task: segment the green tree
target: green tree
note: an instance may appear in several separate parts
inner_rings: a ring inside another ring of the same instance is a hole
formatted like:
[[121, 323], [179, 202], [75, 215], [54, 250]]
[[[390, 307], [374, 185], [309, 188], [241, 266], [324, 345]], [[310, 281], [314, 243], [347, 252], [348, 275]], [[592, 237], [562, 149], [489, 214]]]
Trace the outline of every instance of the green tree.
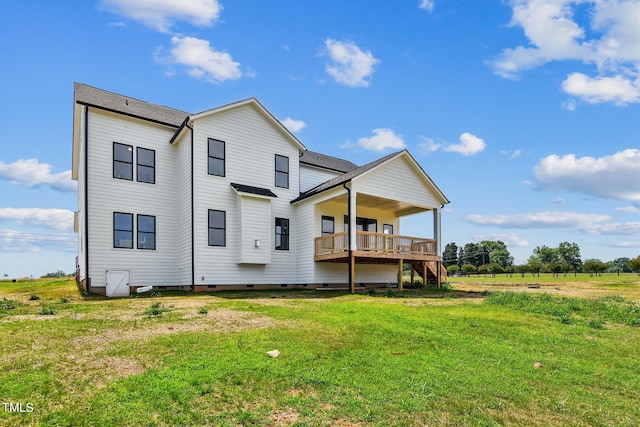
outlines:
[[451, 242], [446, 245], [443, 253], [442, 262], [445, 267], [448, 267], [452, 265], [458, 265], [458, 248], [455, 242]]
[[625, 273], [629, 273], [633, 271], [629, 268], [629, 262], [631, 261], [630, 259], [626, 257], [621, 257], [623, 258], [618, 258], [614, 260], [609, 263], [612, 267], [615, 266], [619, 268], [617, 271]]
[[560, 259], [557, 249], [551, 248], [544, 245], [543, 246], [539, 246], [534, 249], [532, 255], [530, 259], [534, 258], [540, 261], [541, 263], [546, 265], [554, 263], [559, 263]]
[[542, 262], [539, 259], [530, 257], [525, 267], [526, 267], [526, 271], [531, 273], [534, 277], [536, 274], [540, 275], [540, 271], [542, 270], [543, 266]]
[[453, 275], [459, 271], [460, 271], [460, 267], [457, 265], [451, 265], [446, 267], [447, 269], [447, 273], [451, 275]]
[[627, 264], [630, 270], [635, 272], [639, 274], [640, 276], [640, 256], [638, 256], [635, 258], [630, 260]]
[[462, 267], [462, 271], [468, 275], [477, 271], [477, 269], [474, 265], [470, 264], [463, 264]]
[[583, 264], [583, 269], [588, 272], [593, 273], [597, 276], [602, 274], [602, 272], [606, 270], [607, 267], [605, 263], [598, 259], [586, 259]]
[[500, 265], [492, 262], [493, 263], [488, 264], [487, 267], [487, 271], [492, 274], [492, 277], [496, 277], [496, 274], [499, 274], [504, 272], [504, 268]]
[[582, 264], [580, 252], [580, 247], [575, 243], [561, 242], [556, 250], [560, 262], [570, 265], [574, 272], [574, 274], [581, 270]]
[[60, 278], [67, 277], [67, 275], [64, 271], [60, 270], [57, 271], [52, 273], [48, 273], [40, 277], [43, 278]]

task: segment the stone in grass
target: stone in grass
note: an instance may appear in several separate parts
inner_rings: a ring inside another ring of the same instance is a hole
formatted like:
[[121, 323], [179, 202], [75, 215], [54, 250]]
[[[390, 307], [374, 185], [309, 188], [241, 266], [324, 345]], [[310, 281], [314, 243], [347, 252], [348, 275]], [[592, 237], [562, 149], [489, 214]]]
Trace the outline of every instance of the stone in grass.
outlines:
[[269, 357], [276, 358], [280, 356], [280, 352], [277, 350], [273, 350], [266, 353]]
[[540, 362], [536, 362], [533, 364], [534, 368], [538, 369], [543, 367], [543, 366]]

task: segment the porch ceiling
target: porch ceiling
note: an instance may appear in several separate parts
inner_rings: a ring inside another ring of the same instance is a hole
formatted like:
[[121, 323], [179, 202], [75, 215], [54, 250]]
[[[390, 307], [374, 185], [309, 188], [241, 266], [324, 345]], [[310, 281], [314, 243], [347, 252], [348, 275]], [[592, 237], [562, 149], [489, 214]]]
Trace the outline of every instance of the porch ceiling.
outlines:
[[[395, 216], [399, 217], [407, 215], [419, 213], [431, 210], [431, 209], [419, 206], [409, 203], [397, 200], [394, 200], [362, 193], [357, 193], [357, 207], [364, 207], [385, 210], [394, 212]], [[347, 198], [346, 194], [340, 194], [322, 203], [332, 202], [347, 203]]]

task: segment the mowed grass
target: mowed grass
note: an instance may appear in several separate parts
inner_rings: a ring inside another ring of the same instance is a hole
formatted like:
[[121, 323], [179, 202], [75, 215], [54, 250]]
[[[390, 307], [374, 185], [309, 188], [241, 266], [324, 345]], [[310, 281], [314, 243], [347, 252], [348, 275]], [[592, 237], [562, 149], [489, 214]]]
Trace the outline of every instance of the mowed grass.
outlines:
[[[591, 284], [572, 284], [584, 288], [580, 297], [553, 295], [540, 288], [536, 293], [487, 293], [486, 300], [476, 293], [458, 292], [410, 291], [370, 296], [299, 291], [148, 295], [123, 299], [83, 298], [69, 281], [45, 282], [40, 300], [28, 300], [34, 291], [0, 281], [0, 400], [33, 405], [33, 412], [14, 413], [0, 410], [0, 425], [79, 425], [344, 426], [413, 426], [418, 425], [635, 426], [640, 424], [640, 307], [632, 298], [590, 295]], [[43, 306], [55, 310], [55, 315], [39, 315]], [[265, 352], [277, 349], [282, 355], [270, 359]], [[640, 294], [640, 285], [632, 283], [630, 294]]]

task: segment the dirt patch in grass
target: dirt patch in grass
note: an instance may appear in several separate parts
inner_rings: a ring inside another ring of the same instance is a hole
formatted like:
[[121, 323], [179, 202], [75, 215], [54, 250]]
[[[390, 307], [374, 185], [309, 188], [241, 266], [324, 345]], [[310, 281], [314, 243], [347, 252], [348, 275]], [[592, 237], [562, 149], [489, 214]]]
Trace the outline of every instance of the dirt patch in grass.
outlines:
[[149, 339], [163, 335], [187, 332], [200, 332], [223, 333], [234, 332], [246, 329], [263, 329], [275, 325], [275, 320], [265, 316], [257, 316], [250, 313], [226, 309], [211, 310], [205, 315], [194, 316], [185, 322], [170, 322], [155, 324], [136, 324], [128, 327], [124, 324], [121, 329], [115, 328], [90, 336], [81, 336], [72, 340], [72, 345], [85, 349], [89, 347], [98, 346], [103, 347], [107, 344], [115, 342], [128, 340], [135, 341]]
[[290, 426], [297, 422], [300, 416], [297, 412], [291, 410], [282, 411], [276, 412], [269, 416], [269, 419], [274, 425], [279, 427]]

